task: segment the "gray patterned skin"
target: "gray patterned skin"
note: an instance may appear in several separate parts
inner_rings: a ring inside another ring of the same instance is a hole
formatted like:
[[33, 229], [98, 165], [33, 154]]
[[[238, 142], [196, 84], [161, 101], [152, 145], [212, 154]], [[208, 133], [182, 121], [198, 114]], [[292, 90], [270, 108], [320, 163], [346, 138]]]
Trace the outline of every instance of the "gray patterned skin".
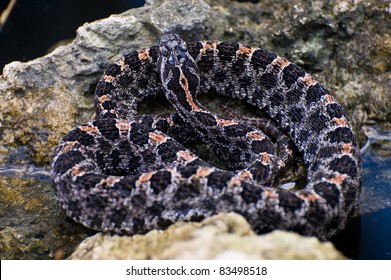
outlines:
[[[162, 36], [160, 47], [152, 47], [128, 54], [109, 67], [97, 85], [95, 96], [97, 120], [77, 127], [64, 137], [54, 151], [51, 173], [57, 198], [70, 217], [88, 227], [102, 231], [131, 234], [162, 228], [179, 221], [198, 221], [205, 217], [221, 212], [236, 212], [244, 216], [258, 233], [277, 229], [290, 230], [327, 239], [341, 230], [357, 205], [360, 190], [361, 168], [359, 149], [351, 127], [340, 106], [326, 89], [300, 67], [263, 49], [244, 46], [238, 43], [210, 41], [206, 42], [186, 43], [175, 34]], [[301, 153], [307, 169], [307, 185], [303, 190], [289, 191], [270, 187], [282, 161], [275, 153], [272, 143], [260, 130], [242, 121], [216, 115], [210, 112], [196, 100], [198, 92], [209, 92], [238, 99], [265, 112], [291, 139]], [[221, 170], [204, 162], [183, 146], [194, 138], [208, 141], [230, 168], [239, 169], [235, 171]], [[165, 94], [178, 112], [170, 116], [137, 115], [137, 107], [140, 102], [157, 94]]]

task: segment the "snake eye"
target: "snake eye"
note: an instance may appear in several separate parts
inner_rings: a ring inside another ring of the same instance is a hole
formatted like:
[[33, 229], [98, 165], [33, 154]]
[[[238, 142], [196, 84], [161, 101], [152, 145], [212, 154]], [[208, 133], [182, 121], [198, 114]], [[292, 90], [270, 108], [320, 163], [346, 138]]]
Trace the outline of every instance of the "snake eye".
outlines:
[[178, 45], [178, 49], [183, 52], [186, 52], [187, 50], [187, 48], [184, 42], [183, 43]]
[[168, 57], [169, 55], [169, 51], [166, 49], [168, 48], [162, 47], [159, 49], [161, 55], [165, 57]]

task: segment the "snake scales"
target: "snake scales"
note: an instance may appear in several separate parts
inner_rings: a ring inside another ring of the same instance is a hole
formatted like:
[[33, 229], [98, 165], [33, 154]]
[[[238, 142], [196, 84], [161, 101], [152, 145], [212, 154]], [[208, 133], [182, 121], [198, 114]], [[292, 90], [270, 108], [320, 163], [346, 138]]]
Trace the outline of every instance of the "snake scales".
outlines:
[[[178, 221], [196, 221], [219, 212], [236, 212], [244, 216], [258, 233], [278, 229], [290, 230], [327, 239], [343, 228], [348, 218], [356, 207], [360, 191], [361, 169], [359, 150], [353, 131], [340, 106], [325, 88], [297, 65], [260, 48], [248, 47], [238, 43], [210, 41], [206, 42], [185, 42], [173, 33], [162, 37], [159, 45], [133, 52], [121, 58], [107, 69], [96, 87], [95, 102], [97, 120], [78, 126], [68, 133], [54, 150], [51, 172], [57, 198], [70, 217], [86, 226], [97, 230], [128, 234], [163, 228]], [[292, 191], [270, 187], [279, 168], [285, 164], [266, 135], [257, 128], [237, 120], [213, 114], [198, 102], [196, 97], [199, 92], [226, 95], [240, 100], [266, 113], [292, 140], [302, 155], [307, 171], [307, 183], [304, 189]], [[229, 170], [223, 170], [209, 165], [183, 146], [179, 141], [185, 143], [199, 138], [208, 142], [227, 165]], [[168, 116], [137, 115], [137, 106], [146, 99], [157, 94], [164, 94], [177, 111]]]

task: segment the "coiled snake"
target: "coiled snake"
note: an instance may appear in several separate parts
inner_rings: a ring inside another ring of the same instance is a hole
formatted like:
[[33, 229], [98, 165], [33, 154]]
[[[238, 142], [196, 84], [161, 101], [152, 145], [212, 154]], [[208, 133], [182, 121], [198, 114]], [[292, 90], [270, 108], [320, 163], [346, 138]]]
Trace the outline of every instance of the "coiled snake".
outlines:
[[[278, 229], [290, 230], [327, 239], [340, 230], [356, 206], [360, 190], [361, 168], [359, 149], [353, 131], [340, 106], [325, 88], [297, 65], [260, 48], [248, 47], [238, 43], [212, 41], [208, 42], [185, 42], [174, 34], [162, 35], [160, 45], [133, 52], [121, 58], [107, 69], [96, 87], [95, 98], [96, 120], [75, 128], [64, 137], [54, 151], [51, 173], [57, 198], [70, 217], [86, 226], [97, 230], [128, 234], [163, 228], [178, 221], [196, 221], [219, 212], [235, 212], [243, 215], [258, 233]], [[271, 187], [275, 175], [284, 163], [267, 136], [258, 129], [239, 120], [213, 114], [198, 102], [196, 97], [199, 92], [226, 95], [240, 100], [265, 112], [292, 140], [302, 155], [307, 171], [307, 183], [304, 189], [292, 191]], [[209, 165], [183, 146], [179, 141], [185, 143], [196, 138], [208, 142], [231, 170], [223, 170]], [[170, 116], [137, 115], [137, 107], [143, 100], [158, 94], [164, 94], [177, 111]]]

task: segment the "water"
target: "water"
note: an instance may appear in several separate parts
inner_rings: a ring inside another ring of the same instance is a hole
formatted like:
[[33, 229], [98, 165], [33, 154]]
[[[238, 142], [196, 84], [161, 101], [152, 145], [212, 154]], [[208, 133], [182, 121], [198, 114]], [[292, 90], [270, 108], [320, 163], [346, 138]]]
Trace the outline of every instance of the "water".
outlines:
[[373, 129], [370, 134], [366, 133], [370, 138], [371, 145], [362, 153], [363, 167], [363, 192], [361, 198], [361, 237], [358, 259], [391, 259], [391, 132], [377, 131]]
[[368, 142], [362, 147], [362, 163], [363, 167], [362, 192], [360, 199], [360, 210], [361, 216], [354, 219], [340, 235], [333, 239], [335, 246], [347, 256], [354, 259], [391, 259], [391, 131], [380, 131], [375, 127], [364, 127], [363, 129], [368, 138]]
[[358, 259], [363, 259], [368, 260], [372, 259], [381, 260], [379, 259], [387, 260], [391, 260], [391, 208], [387, 208], [374, 213], [369, 214], [361, 216], [361, 240], [360, 242]]

